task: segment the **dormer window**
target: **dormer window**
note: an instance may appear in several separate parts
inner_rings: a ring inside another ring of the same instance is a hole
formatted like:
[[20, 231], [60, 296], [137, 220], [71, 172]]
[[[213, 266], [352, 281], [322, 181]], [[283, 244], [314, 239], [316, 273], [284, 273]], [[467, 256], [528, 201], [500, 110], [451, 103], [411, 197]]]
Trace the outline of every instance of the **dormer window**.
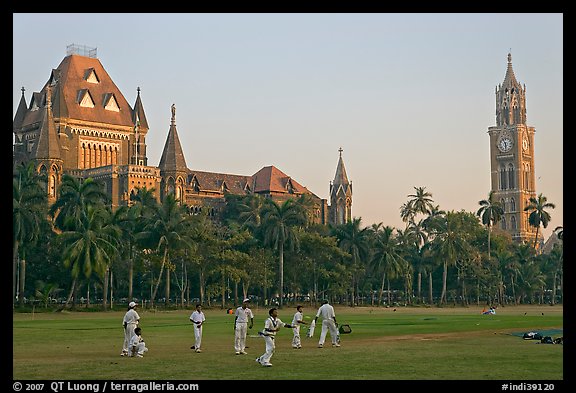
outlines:
[[82, 89], [78, 91], [77, 101], [81, 107], [94, 108], [95, 105], [93, 100], [88, 90], [86, 89]]
[[86, 70], [85, 76], [85, 80], [90, 83], [97, 84], [99, 83], [99, 80], [95, 71], [93, 68], [90, 68]]
[[113, 93], [106, 93], [104, 99], [104, 107], [105, 109], [110, 111], [119, 112], [120, 108], [119, 107], [116, 99]]

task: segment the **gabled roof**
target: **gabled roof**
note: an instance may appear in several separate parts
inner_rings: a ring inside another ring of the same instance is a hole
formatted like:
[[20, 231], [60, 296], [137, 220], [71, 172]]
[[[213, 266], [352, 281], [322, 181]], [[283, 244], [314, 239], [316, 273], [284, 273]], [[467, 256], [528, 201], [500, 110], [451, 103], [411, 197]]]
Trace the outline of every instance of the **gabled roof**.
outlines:
[[190, 171], [190, 184], [197, 184], [198, 188], [197, 191], [202, 192], [229, 192], [233, 194], [243, 194], [247, 193], [247, 186], [251, 181], [251, 177], [249, 176], [238, 175], [199, 171]]
[[309, 190], [275, 167], [273, 166], [266, 166], [252, 176], [253, 185], [253, 193], [265, 193], [272, 192], [276, 193], [299, 194], [313, 194]]
[[[132, 109], [123, 95], [107, 73], [98, 59], [72, 54], [64, 58], [58, 67], [51, 72], [50, 78], [40, 93], [34, 93], [31, 103], [35, 103], [39, 108], [43, 107], [36, 94], [43, 96], [48, 85], [56, 80], [58, 87], [55, 93], [59, 95], [55, 101], [54, 112], [55, 116], [86, 121], [133, 127], [132, 116]], [[78, 91], [88, 90], [94, 102], [93, 108], [79, 106]], [[104, 102], [105, 94], [113, 94], [119, 107], [119, 112], [106, 110]], [[28, 111], [23, 122], [23, 126], [37, 122], [41, 119], [32, 112]], [[99, 83], [91, 83], [86, 80], [87, 74], [90, 75], [93, 71], [97, 76]]]

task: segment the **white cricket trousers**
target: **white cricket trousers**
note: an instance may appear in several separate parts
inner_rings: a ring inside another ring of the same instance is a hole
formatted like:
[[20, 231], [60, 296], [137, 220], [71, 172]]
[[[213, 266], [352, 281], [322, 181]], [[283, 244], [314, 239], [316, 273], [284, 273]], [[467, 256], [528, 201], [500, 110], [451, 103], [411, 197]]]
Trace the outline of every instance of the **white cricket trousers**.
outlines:
[[236, 353], [237, 352], [241, 352], [245, 350], [246, 339], [247, 331], [247, 323], [236, 323], [235, 328], [235, 340], [234, 345]]
[[200, 349], [201, 345], [202, 335], [202, 326], [198, 327], [197, 325], [194, 325], [195, 346], [195, 349]]
[[292, 329], [293, 330], [293, 334], [292, 347], [295, 348], [301, 347], [300, 329], [300, 325], [298, 324], [297, 326]]
[[124, 330], [124, 341], [122, 351], [122, 353], [128, 354], [129, 352], [129, 346], [130, 340], [132, 336], [137, 325], [136, 323], [128, 323], [125, 329]]
[[148, 351], [148, 349], [145, 345], [145, 342], [141, 342], [136, 345], [135, 350], [134, 352], [130, 352], [128, 356], [130, 357], [135, 356], [136, 356], [136, 354], [140, 355], [144, 355], [144, 353]]
[[332, 343], [332, 344], [336, 344], [337, 343], [337, 339], [338, 333], [334, 320], [330, 319], [324, 319], [322, 322], [322, 328], [320, 337], [319, 341], [319, 345], [323, 345], [328, 331], [330, 331], [330, 335]]
[[268, 364], [274, 352], [275, 348], [275, 343], [274, 336], [264, 336], [264, 338], [266, 346], [265, 352], [264, 354], [260, 356], [260, 358], [259, 362], [263, 365]]

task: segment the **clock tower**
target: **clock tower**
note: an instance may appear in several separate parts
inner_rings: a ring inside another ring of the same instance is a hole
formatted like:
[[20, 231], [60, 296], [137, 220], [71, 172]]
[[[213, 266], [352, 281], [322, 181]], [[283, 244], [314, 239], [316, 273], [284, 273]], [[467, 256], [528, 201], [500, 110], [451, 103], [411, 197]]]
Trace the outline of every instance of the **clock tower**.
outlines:
[[511, 235], [513, 240], [519, 242], [528, 242], [534, 240], [536, 228], [530, 226], [528, 220], [529, 212], [524, 211], [531, 197], [536, 197], [534, 154], [534, 140], [535, 128], [526, 124], [526, 87], [521, 85], [516, 79], [513, 71], [511, 54], [509, 53], [506, 73], [503, 83], [498, 85], [495, 90], [496, 100], [496, 125], [488, 128], [490, 143], [491, 189], [504, 210], [504, 214], [497, 226]]

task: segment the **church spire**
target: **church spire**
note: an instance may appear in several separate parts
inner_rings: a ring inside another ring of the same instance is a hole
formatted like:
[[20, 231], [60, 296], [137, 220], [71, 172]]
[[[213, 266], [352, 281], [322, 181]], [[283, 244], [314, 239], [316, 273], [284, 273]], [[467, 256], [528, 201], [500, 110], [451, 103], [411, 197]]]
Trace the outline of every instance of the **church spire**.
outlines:
[[347, 175], [342, 156], [343, 149], [340, 147], [338, 151], [339, 151], [339, 160], [337, 166], [335, 177], [333, 183], [335, 185], [349, 185], [350, 183], [348, 179]]
[[22, 124], [27, 110], [27, 106], [24, 94], [25, 90], [24, 86], [21, 89], [22, 93], [18, 108], [13, 121], [13, 129], [17, 129], [21, 127]]
[[330, 209], [330, 221], [337, 226], [351, 221], [352, 189], [352, 184], [348, 179], [342, 155], [343, 150], [340, 146], [339, 151], [339, 158], [334, 179], [330, 185], [330, 200], [331, 204]]
[[511, 53], [508, 53], [507, 60], [508, 60], [506, 74], [503, 83], [497, 86], [496, 91], [496, 120], [497, 126], [506, 126], [518, 124], [526, 124], [526, 116], [525, 87], [521, 86], [515, 76], [512, 66], [512, 58]]
[[172, 104], [171, 109], [172, 114], [171, 117], [171, 123], [169, 131], [159, 165], [160, 169], [164, 171], [180, 171], [187, 172], [187, 167], [182, 148], [179, 139], [175, 119], [176, 108], [174, 104]]

